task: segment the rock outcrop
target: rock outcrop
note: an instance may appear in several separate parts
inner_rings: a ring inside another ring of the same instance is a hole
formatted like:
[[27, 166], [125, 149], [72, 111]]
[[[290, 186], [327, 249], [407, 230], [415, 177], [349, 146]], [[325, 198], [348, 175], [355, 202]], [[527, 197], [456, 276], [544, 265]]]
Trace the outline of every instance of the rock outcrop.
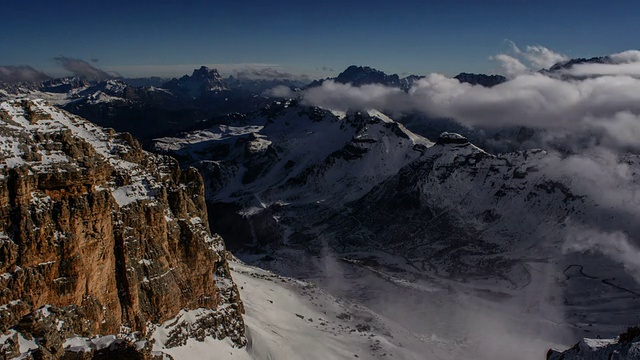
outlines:
[[547, 360], [607, 360], [611, 359], [620, 360], [635, 360], [640, 359], [640, 327], [631, 327], [616, 339], [584, 339], [571, 348], [563, 352], [555, 350], [549, 350], [547, 354]]
[[239, 345], [244, 345], [243, 306], [229, 272], [222, 238], [209, 232], [202, 177], [194, 168], [181, 171], [174, 158], [146, 153], [131, 136], [103, 129], [41, 101], [17, 100], [0, 104], [0, 344], [5, 343], [1, 353], [9, 356], [24, 353], [14, 338], [16, 334], [33, 341], [40, 358], [58, 358], [64, 355], [69, 338], [112, 334], [129, 345], [121, 346], [125, 351], [150, 349], [143, 341], [154, 326], [174, 317], [183, 309], [210, 309], [207, 335], [219, 338], [229, 337]]

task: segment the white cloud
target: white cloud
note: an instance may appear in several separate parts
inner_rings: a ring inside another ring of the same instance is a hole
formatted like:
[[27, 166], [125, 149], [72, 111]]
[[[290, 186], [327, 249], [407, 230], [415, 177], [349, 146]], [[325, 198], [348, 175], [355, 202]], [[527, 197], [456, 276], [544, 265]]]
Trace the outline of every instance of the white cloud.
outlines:
[[613, 62], [617, 64], [630, 63], [636, 63], [640, 62], [640, 51], [638, 50], [629, 50], [627, 51], [610, 55], [609, 57]]
[[[621, 159], [621, 156], [610, 150], [600, 147], [594, 147], [580, 154], [568, 156], [551, 153], [542, 161], [549, 177], [564, 180], [571, 185], [572, 191], [580, 195], [587, 194], [598, 207], [592, 214], [594, 218], [589, 220], [594, 224], [599, 223], [603, 225], [621, 228], [640, 226], [638, 222], [640, 203], [640, 187], [637, 186], [638, 174], [633, 171], [638, 165], [630, 166], [627, 159]], [[611, 211], [615, 212], [615, 217], [611, 217]]]
[[504, 74], [511, 77], [529, 72], [529, 69], [519, 60], [509, 55], [503, 54], [499, 54], [490, 58], [491, 60], [495, 60], [499, 62]]
[[634, 114], [626, 111], [617, 113], [613, 117], [604, 119], [587, 116], [585, 120], [587, 124], [604, 130], [608, 136], [605, 140], [624, 147], [638, 147], [640, 140], [640, 115]]
[[632, 243], [626, 234], [620, 231], [606, 232], [587, 228], [583, 228], [570, 232], [563, 247], [563, 252], [585, 252], [604, 255], [614, 261], [623, 265], [626, 272], [630, 274], [636, 282], [640, 283], [640, 249]]
[[337, 83], [333, 81], [324, 81], [321, 86], [312, 88], [305, 91], [302, 98], [308, 103], [325, 108], [344, 111], [354, 109], [358, 110], [375, 108], [382, 109], [406, 110], [410, 108], [410, 104], [406, 103], [409, 100], [404, 92], [397, 88], [374, 84], [355, 87], [350, 84]]
[[293, 91], [287, 86], [283, 85], [280, 85], [268, 90], [263, 93], [268, 96], [275, 97], [286, 98], [290, 98], [294, 97], [298, 94], [297, 93]]
[[557, 63], [569, 60], [567, 56], [553, 51], [545, 47], [537, 45], [538, 46], [527, 46], [524, 52], [519, 50], [518, 54], [522, 56], [530, 62], [532, 66], [533, 66], [538, 70], [551, 67]]
[[[567, 133], [592, 132], [604, 137], [606, 145], [612, 147], [633, 147], [640, 150], [640, 78], [616, 73], [625, 73], [625, 68], [632, 65], [640, 67], [640, 63], [628, 63], [636, 58], [633, 52], [626, 52], [618, 58], [625, 60], [619, 64], [611, 64], [612, 70], [610, 75], [567, 80], [535, 72], [521, 73], [505, 83], [489, 88], [466, 84], [440, 74], [431, 74], [416, 82], [407, 93], [395, 88], [373, 85], [358, 87], [326, 81], [321, 86], [304, 91], [302, 96], [308, 103], [335, 110], [356, 110], [372, 108], [394, 112], [418, 110], [432, 117], [451, 118], [466, 125], [486, 127], [523, 126]], [[515, 73], [525, 71], [518, 60], [505, 54], [495, 58], [500, 59]], [[549, 58], [555, 57], [536, 47], [535, 54]]]
[[640, 62], [623, 62], [625, 63], [613, 64], [578, 64], [562, 72], [570, 76], [583, 77], [624, 75], [639, 77], [640, 75]]
[[[120, 66], [113, 66], [107, 67], [108, 70], [117, 72], [126, 77], [146, 77], [150, 76], [171, 77], [178, 77], [187, 74], [191, 74], [193, 70], [205, 66], [216, 69], [224, 76], [252, 73], [259, 73], [269, 72], [271, 76], [263, 76], [259, 78], [273, 78], [273, 74], [281, 73], [282, 74], [292, 74], [300, 76], [302, 78], [306, 78], [304, 70], [298, 68], [276, 64], [262, 63], [238, 63], [234, 64], [216, 63], [210, 63], [208, 64], [181, 64], [159, 65], [142, 65]], [[312, 72], [307, 75], [315, 77]]]

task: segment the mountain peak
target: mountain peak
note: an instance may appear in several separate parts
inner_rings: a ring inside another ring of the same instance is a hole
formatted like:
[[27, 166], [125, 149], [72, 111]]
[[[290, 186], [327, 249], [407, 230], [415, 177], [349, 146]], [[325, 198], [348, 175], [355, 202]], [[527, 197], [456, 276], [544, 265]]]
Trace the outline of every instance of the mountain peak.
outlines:
[[193, 77], [199, 76], [214, 77], [221, 77], [217, 69], [214, 68], [210, 68], [206, 66], [202, 66], [198, 69], [194, 69], [192, 76]]
[[547, 72], [555, 72], [569, 69], [576, 65], [587, 64], [606, 64], [611, 62], [611, 58], [608, 56], [598, 56], [600, 57], [584, 58], [576, 58], [556, 63], [547, 70]]
[[183, 94], [191, 98], [195, 99], [210, 93], [216, 93], [229, 90], [229, 88], [216, 68], [209, 68], [205, 66], [201, 66], [200, 68], [194, 70], [191, 76], [187, 75], [182, 76], [180, 79], [173, 79], [162, 86], [164, 88], [178, 94]]
[[415, 75], [410, 75], [404, 78], [400, 78], [397, 74], [393, 74], [389, 75], [384, 72], [368, 66], [351, 65], [334, 78], [327, 78], [323, 80], [316, 80], [309, 84], [308, 88], [319, 86], [321, 86], [323, 82], [329, 80], [344, 84], [350, 84], [357, 87], [365, 85], [377, 84], [389, 87], [393, 87], [402, 89], [406, 91], [417, 81], [423, 77]]
[[335, 81], [341, 83], [349, 83], [354, 86], [358, 86], [372, 84], [381, 84], [387, 86], [398, 86], [400, 82], [400, 77], [396, 74], [388, 75], [382, 71], [373, 68], [368, 66], [360, 66], [352, 65], [339, 74]]
[[453, 77], [461, 83], [468, 83], [472, 85], [480, 85], [484, 87], [492, 87], [499, 84], [506, 82], [507, 78], [503, 76], [499, 75], [488, 75], [484, 74], [468, 73], [463, 72]]

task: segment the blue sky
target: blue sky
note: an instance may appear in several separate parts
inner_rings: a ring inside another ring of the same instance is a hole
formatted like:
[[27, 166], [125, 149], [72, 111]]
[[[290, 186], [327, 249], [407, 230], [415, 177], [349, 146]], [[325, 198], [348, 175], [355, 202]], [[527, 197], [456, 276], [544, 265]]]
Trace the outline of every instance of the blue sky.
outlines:
[[48, 72], [62, 71], [53, 59], [56, 55], [98, 61], [95, 66], [118, 71], [128, 76], [145, 75], [177, 75], [198, 64], [221, 64], [222, 71], [231, 71], [233, 64], [264, 64], [292, 72], [324, 75], [323, 67], [339, 71], [352, 64], [369, 65], [391, 73], [417, 73], [441, 72], [453, 75], [461, 71], [492, 72], [498, 68], [488, 57], [509, 50], [505, 39], [512, 40], [521, 46], [539, 44], [572, 57], [609, 54], [638, 47], [640, 2], [623, 0], [612, 1], [482, 0], [417, 1], [348, 0], [302, 1], [258, 1], [142, 0], [97, 2], [91, 1], [10, 1], [3, 5], [0, 26], [0, 65], [29, 65]]

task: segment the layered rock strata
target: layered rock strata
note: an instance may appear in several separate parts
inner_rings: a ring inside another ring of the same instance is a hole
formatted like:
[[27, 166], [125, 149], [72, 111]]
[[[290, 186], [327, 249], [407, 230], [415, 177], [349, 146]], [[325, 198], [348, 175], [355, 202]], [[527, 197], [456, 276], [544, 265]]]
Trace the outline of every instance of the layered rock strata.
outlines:
[[[17, 350], [9, 344], [16, 333], [37, 345], [35, 351], [55, 357], [61, 357], [69, 338], [110, 334], [144, 340], [150, 324], [159, 324], [174, 317], [183, 309], [211, 309], [211, 317], [207, 334], [219, 338], [229, 337], [240, 345], [244, 344], [243, 306], [229, 272], [223, 240], [208, 229], [203, 180], [195, 169], [181, 170], [173, 158], [146, 153], [131, 136], [103, 129], [41, 101], [16, 100], [0, 104], [0, 335], [5, 341], [5, 354]], [[144, 344], [138, 344], [138, 350], [145, 348]]]

